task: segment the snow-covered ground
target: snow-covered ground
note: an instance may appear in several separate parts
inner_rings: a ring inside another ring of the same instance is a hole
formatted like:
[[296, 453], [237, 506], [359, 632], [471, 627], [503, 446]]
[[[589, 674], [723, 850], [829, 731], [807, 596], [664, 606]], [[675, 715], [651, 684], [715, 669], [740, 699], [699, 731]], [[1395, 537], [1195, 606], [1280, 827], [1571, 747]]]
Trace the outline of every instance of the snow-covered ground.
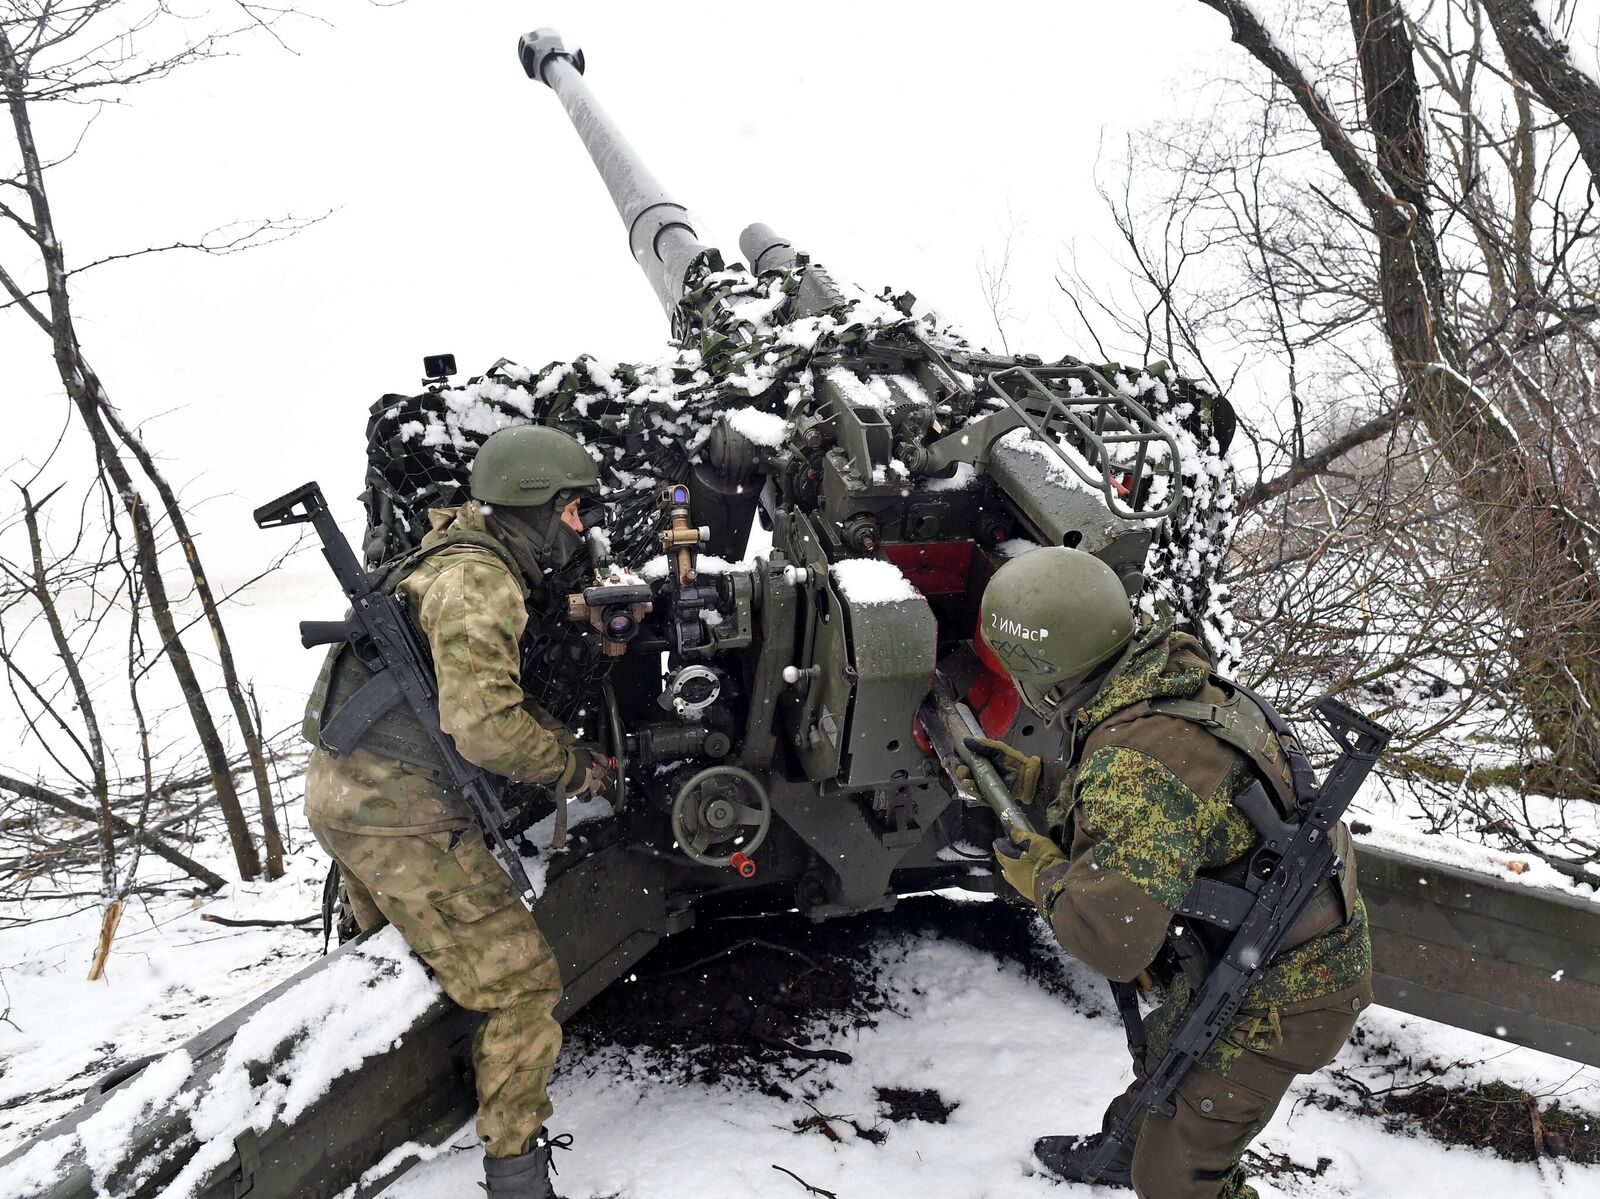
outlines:
[[[560, 1155], [562, 1194], [660, 1199], [747, 1194], [805, 1197], [804, 1188], [774, 1165], [839, 1196], [973, 1197], [1072, 1193], [1030, 1173], [1029, 1148], [1037, 1135], [1094, 1128], [1103, 1104], [1129, 1077], [1122, 1039], [1094, 975], [1068, 961], [1068, 980], [1091, 1001], [1081, 1010], [986, 952], [956, 941], [914, 936], [885, 941], [877, 950], [891, 1003], [875, 1025], [828, 1045], [849, 1052], [851, 1064], [807, 1063], [803, 1091], [842, 1139], [795, 1127], [813, 1113], [801, 1098], [777, 1099], [737, 1084], [650, 1081], [643, 1051], [574, 1043], [555, 1082], [556, 1128], [575, 1133], [574, 1151]], [[315, 958], [321, 935], [290, 928], [230, 929], [200, 920], [202, 912], [252, 919], [288, 919], [314, 911], [324, 862], [301, 825], [289, 876], [199, 903], [170, 895], [130, 912], [105, 982], [83, 982], [85, 952], [93, 937], [94, 912], [43, 920], [7, 933], [3, 972], [9, 1015], [0, 1028], [0, 1152], [73, 1107], [85, 1086], [119, 1061], [170, 1048]], [[1321, 1075], [1299, 1086], [1256, 1145], [1265, 1156], [1286, 1155], [1298, 1170], [1260, 1183], [1262, 1196], [1442, 1197], [1466, 1194], [1600, 1196], [1600, 1167], [1518, 1164], [1422, 1138], [1388, 1133], [1373, 1120], [1305, 1102], [1334, 1083]], [[1600, 1072], [1379, 1008], [1364, 1017], [1368, 1048], [1349, 1048], [1339, 1063], [1375, 1089], [1425, 1076], [1423, 1060], [1462, 1064], [1447, 1076], [1454, 1082], [1501, 1080], [1600, 1114]], [[401, 1199], [472, 1193], [481, 1163], [470, 1126], [453, 1138], [447, 1151], [415, 1167], [386, 1193]], [[885, 1121], [876, 1087], [930, 1088], [955, 1107], [945, 1124]], [[858, 1136], [851, 1123], [888, 1134], [878, 1145]]]
[[[573, 1151], [558, 1155], [562, 1195], [681, 1199], [752, 1194], [805, 1199], [806, 1189], [777, 1166], [840, 1198], [965, 1199], [1107, 1193], [1090, 1188], [1056, 1184], [1032, 1172], [1029, 1149], [1037, 1136], [1097, 1128], [1103, 1104], [1130, 1079], [1121, 1031], [1107, 1012], [1092, 1019], [979, 950], [940, 939], [885, 945], [894, 1011], [853, 1041], [829, 1042], [854, 1058], [849, 1066], [823, 1063], [807, 1080], [841, 1141], [795, 1126], [813, 1113], [806, 1105], [740, 1089], [701, 1085], [653, 1086], [614, 1048], [566, 1061], [555, 1083], [556, 1128], [575, 1133]], [[1373, 1121], [1305, 1103], [1322, 1080], [1299, 1085], [1255, 1145], [1258, 1153], [1287, 1156], [1306, 1173], [1257, 1182], [1263, 1199], [1282, 1196], [1441, 1199], [1475, 1195], [1600, 1197], [1600, 1168], [1520, 1165], [1424, 1139], [1386, 1134]], [[1489, 1061], [1481, 1070], [1538, 1089], [1551, 1088], [1600, 1108], [1600, 1071], [1575, 1078], [1573, 1065], [1376, 1008], [1366, 1016], [1367, 1031], [1428, 1055]], [[395, 1199], [423, 1199], [469, 1192], [482, 1167], [470, 1127], [451, 1142], [459, 1149], [417, 1166], [385, 1193]], [[932, 1089], [955, 1108], [945, 1123], [884, 1123], [874, 1089], [883, 1086]], [[1385, 1066], [1363, 1066], [1359, 1052], [1348, 1048], [1340, 1063], [1384, 1077]], [[859, 1137], [850, 1122], [888, 1133], [880, 1145]], [[1099, 994], [1094, 977], [1078, 968], [1074, 981], [1087, 993]]]
[[[287, 855], [287, 875], [274, 882], [233, 883], [219, 896], [196, 899], [174, 894], [131, 903], [123, 917], [103, 980], [85, 981], [100, 922], [99, 910], [81, 900], [37, 902], [28, 906], [32, 923], [0, 932], [0, 1066], [0, 1152], [9, 1151], [32, 1130], [72, 1110], [95, 1081], [119, 1064], [172, 1048], [317, 959], [322, 945], [320, 925], [229, 928], [203, 918], [289, 920], [318, 915], [327, 862], [300, 818], [289, 828], [296, 848]], [[232, 860], [224, 843], [200, 855], [203, 862], [225, 875], [232, 873]]]

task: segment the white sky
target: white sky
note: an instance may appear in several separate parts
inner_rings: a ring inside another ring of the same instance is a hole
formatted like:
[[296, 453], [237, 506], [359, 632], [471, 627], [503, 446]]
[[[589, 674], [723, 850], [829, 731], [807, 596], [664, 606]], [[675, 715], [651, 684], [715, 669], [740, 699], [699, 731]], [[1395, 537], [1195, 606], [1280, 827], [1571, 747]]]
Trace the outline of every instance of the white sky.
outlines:
[[[1053, 356], [1092, 349], [1061, 330], [1071, 311], [1052, 279], [1069, 242], [1090, 258], [1113, 233], [1092, 185], [1100, 142], [1114, 149], [1124, 129], [1190, 111], [1180, 80], [1231, 52], [1224, 21], [1192, 0], [1127, 0], [1118, 6], [814, 4], [740, 7], [423, 0], [377, 9], [350, 0], [335, 7], [336, 28], [307, 22], [284, 30], [297, 55], [258, 38], [233, 58], [192, 68], [136, 91], [96, 123], [79, 157], [51, 176], [58, 227], [71, 263], [198, 233], [236, 219], [335, 210], [324, 223], [280, 245], [222, 259], [173, 254], [110, 265], [78, 281], [79, 335], [118, 405], [145, 428], [191, 502], [210, 496], [196, 519], [213, 572], [246, 573], [282, 542], [249, 524], [252, 506], [314, 477], [354, 523], [367, 405], [384, 392], [416, 390], [422, 353], [455, 352], [465, 376], [506, 355], [533, 367], [585, 351], [618, 361], [656, 355], [667, 323], [628, 253], [623, 228], [554, 95], [524, 77], [514, 54], [518, 34], [534, 23], [554, 25], [588, 53], [590, 84], [664, 183], [700, 217], [700, 235], [736, 259], [739, 230], [764, 219], [846, 280], [913, 291], [982, 342], [995, 340], [976, 277], [980, 253], [997, 254], [1015, 218], [1011, 347]], [[43, 456], [66, 414], [42, 336], [16, 313], [0, 313], [0, 360], [10, 436], [0, 446], [0, 470]], [[40, 122], [46, 153], [62, 151], [74, 132], [67, 111]], [[80, 446], [48, 478], [88, 477]]]

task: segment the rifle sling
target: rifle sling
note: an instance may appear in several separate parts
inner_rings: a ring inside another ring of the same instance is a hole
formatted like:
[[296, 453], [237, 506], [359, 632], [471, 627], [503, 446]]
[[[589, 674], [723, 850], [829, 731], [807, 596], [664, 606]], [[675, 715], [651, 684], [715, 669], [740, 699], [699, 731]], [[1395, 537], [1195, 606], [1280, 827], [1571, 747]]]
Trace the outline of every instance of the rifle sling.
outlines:
[[368, 678], [320, 727], [321, 746], [336, 755], [345, 755], [354, 750], [377, 722], [403, 700], [403, 692], [394, 674], [387, 670], [380, 670]]

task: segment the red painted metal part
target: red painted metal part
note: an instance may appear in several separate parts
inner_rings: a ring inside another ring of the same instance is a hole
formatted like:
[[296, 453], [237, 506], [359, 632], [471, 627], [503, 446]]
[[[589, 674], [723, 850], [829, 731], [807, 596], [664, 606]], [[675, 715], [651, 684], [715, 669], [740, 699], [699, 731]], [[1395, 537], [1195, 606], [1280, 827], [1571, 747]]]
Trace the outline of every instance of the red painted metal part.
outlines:
[[974, 630], [973, 644], [983, 668], [977, 679], [967, 693], [966, 701], [977, 717], [986, 735], [991, 738], [1002, 738], [1014, 722], [1020, 707], [1020, 697], [1008, 674], [1001, 668], [979, 633]]
[[[925, 598], [966, 595], [978, 549], [973, 541], [925, 543], [891, 543], [883, 547], [884, 554]], [[972, 710], [987, 736], [1000, 738], [1009, 730], [1020, 708], [1020, 698], [1008, 675], [975, 629], [971, 641], [983, 667], [975, 683], [962, 698]], [[926, 753], [932, 750], [919, 726], [912, 731], [918, 744]]]
[[925, 597], [961, 595], [967, 591], [968, 579], [976, 546], [971, 540], [958, 542], [892, 543], [883, 546], [883, 553]]

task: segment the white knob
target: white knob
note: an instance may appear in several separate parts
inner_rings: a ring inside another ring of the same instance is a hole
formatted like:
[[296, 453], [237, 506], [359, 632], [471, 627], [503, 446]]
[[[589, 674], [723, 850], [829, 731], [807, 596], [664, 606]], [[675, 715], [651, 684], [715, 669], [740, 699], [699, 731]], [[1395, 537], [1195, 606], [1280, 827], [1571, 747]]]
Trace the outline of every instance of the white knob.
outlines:
[[785, 683], [792, 685], [798, 682], [802, 676], [801, 670], [795, 666], [789, 665], [782, 669], [782, 678]]

